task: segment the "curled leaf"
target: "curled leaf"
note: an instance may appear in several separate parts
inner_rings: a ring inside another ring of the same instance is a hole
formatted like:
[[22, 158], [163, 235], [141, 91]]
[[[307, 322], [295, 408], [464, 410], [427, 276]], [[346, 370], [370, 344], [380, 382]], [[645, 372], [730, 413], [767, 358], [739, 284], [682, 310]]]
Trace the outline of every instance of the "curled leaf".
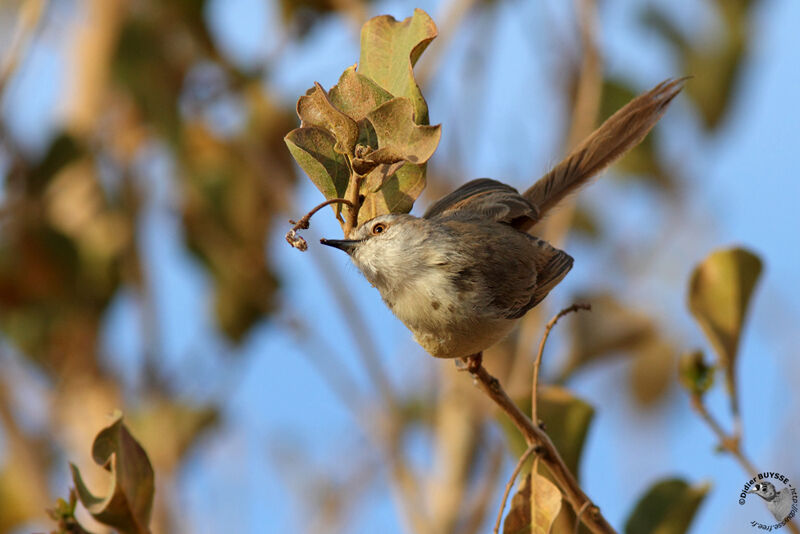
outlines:
[[399, 22], [389, 15], [374, 17], [363, 26], [361, 34], [361, 51], [359, 63], [359, 72], [372, 80], [393, 96], [406, 97], [413, 103], [414, 119], [417, 124], [428, 124], [428, 116], [427, 105], [413, 76], [413, 66], [430, 42], [437, 36], [438, 32], [432, 19], [422, 9], [415, 9], [413, 16]]
[[398, 97], [385, 103], [367, 114], [367, 118], [373, 126], [378, 142], [378, 149], [367, 155], [365, 159], [380, 164], [389, 164], [401, 161], [406, 161], [416, 164], [421, 164], [427, 162], [437, 148], [441, 134], [441, 126], [420, 126], [414, 122], [414, 112], [411, 101], [407, 98]]
[[725, 371], [728, 390], [731, 396], [731, 403], [734, 413], [738, 411], [737, 394], [735, 380], [735, 363], [742, 329], [752, 294], [762, 270], [762, 263], [758, 256], [747, 250], [740, 248], [731, 248], [714, 252], [695, 268], [690, 278], [688, 301], [689, 308], [717, 354], [719, 366]]
[[381, 87], [374, 81], [355, 70], [355, 66], [351, 66], [343, 72], [338, 83], [331, 88], [328, 95], [330, 102], [339, 110], [357, 122], [365, 118], [368, 113], [386, 102], [392, 99], [392, 95]]
[[123, 534], [149, 534], [149, 524], [154, 494], [154, 473], [146, 452], [130, 433], [122, 421], [122, 413], [117, 410], [112, 423], [97, 435], [92, 445], [92, 457], [97, 464], [102, 466], [111, 473], [111, 489], [105, 497], [99, 497], [92, 494], [85, 485], [78, 469], [74, 464], [70, 464], [73, 479], [80, 501], [95, 519], [118, 530]]
[[330, 101], [326, 93], [319, 83], [315, 83], [314, 87], [306, 95], [299, 98], [297, 104], [297, 113], [302, 121], [301, 127], [315, 127], [320, 128], [330, 133], [336, 141], [334, 147], [335, 151], [340, 154], [352, 154], [359, 136], [358, 126], [355, 121], [337, 109]]

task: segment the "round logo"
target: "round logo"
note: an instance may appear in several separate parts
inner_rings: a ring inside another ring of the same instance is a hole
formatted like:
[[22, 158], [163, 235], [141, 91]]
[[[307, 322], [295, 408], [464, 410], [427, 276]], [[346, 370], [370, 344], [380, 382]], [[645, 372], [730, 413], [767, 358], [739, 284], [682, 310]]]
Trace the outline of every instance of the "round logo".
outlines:
[[798, 510], [798, 495], [797, 490], [790, 482], [789, 478], [782, 474], [775, 472], [762, 472], [745, 483], [740, 492], [738, 501], [741, 506], [749, 501], [758, 505], [747, 504], [752, 508], [752, 512], [764, 521], [771, 515], [776, 522], [770, 520], [767, 524], [754, 520], [749, 523], [752, 527], [769, 531], [780, 529], [795, 516]]

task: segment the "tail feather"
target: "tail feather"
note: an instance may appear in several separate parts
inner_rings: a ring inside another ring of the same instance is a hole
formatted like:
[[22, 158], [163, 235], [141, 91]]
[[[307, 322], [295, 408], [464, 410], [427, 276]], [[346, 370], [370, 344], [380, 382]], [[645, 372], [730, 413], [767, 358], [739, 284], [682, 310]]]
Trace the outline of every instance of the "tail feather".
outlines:
[[[648, 92], [637, 97], [615, 113], [577, 147], [561, 162], [531, 187], [523, 193], [524, 197], [538, 208], [541, 217], [565, 197], [586, 182], [593, 176], [605, 169], [641, 141], [664, 114], [668, 105], [681, 90], [687, 77], [674, 80], [667, 80], [661, 83]], [[527, 225], [532, 226], [533, 221]]]

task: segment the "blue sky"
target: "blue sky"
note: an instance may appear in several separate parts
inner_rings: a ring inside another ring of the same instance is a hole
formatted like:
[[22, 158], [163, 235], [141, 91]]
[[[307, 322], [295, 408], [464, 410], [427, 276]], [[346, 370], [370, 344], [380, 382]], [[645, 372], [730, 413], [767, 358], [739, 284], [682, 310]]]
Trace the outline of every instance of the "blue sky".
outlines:
[[[724, 127], [713, 139], [703, 137], [687, 101], [679, 99], [664, 120], [663, 150], [683, 171], [687, 210], [671, 223], [669, 235], [652, 235], [669, 216], [646, 186], [603, 178], [581, 195], [604, 215], [613, 246], [602, 252], [575, 239], [565, 246], [577, 262], [569, 277], [550, 298], [553, 310], [568, 304], [575, 291], [624, 284], [624, 276], [606, 271], [610, 256], [626, 250], [652, 273], [625, 290], [642, 308], [669, 316], [670, 334], [688, 349], [706, 344], [685, 309], [685, 285], [692, 267], [712, 249], [737, 244], [754, 248], [767, 264], [742, 342], [740, 368], [746, 450], [758, 466], [800, 478], [800, 459], [797, 455], [798, 394], [792, 377], [800, 376], [796, 334], [800, 311], [799, 182], [795, 177], [800, 135], [800, 110], [795, 104], [800, 78], [799, 2], [772, 0], [757, 8], [751, 29], [754, 45]], [[192, 357], [199, 372], [193, 383], [182, 384], [186, 395], [200, 397], [202, 388], [225, 400], [223, 429], [198, 447], [179, 480], [190, 532], [295, 532], [302, 523], [302, 496], [294, 496], [274, 458], [295, 447], [313, 458], [307, 472], [336, 469], [336, 459], [370, 449], [354, 421], [309, 364], [281, 319], [258, 326], [240, 350], [239, 365], [226, 365], [227, 346], [213, 333], [209, 302], [210, 280], [182, 248], [180, 222], [171, 210], [170, 165], [153, 146], [154, 164], [143, 166], [143, 177], [154, 189], [140, 234], [154, 285], [168, 369]], [[560, 60], [557, 40], [571, 37], [571, 3], [554, 0], [545, 3], [505, 2], [497, 22], [473, 21], [466, 30], [467, 37], [486, 33], [485, 45], [490, 64], [478, 113], [459, 114], [456, 85], [462, 82], [471, 44], [464, 35], [452, 42], [427, 96], [432, 122], [443, 122], [443, 140], [432, 167], [461, 145], [463, 180], [488, 175], [522, 187], [558, 159], [564, 106], [547, 79]], [[744, 532], [751, 516], [735, 502], [745, 475], [731, 458], [713, 453], [714, 438], [689, 410], [687, 399], [675, 389], [667, 401], [646, 412], [633, 408], [626, 388], [629, 366], [621, 361], [579, 373], [568, 386], [598, 408], [581, 465], [584, 485], [612, 523], [621, 527], [637, 496], [660, 477], [680, 475], [693, 482], [709, 481], [714, 484], [691, 532]], [[322, 334], [367, 385], [349, 338], [328, 288], [320, 278], [320, 260], [332, 263], [354, 293], [398, 385], [417, 380], [447, 364], [427, 358], [342, 254], [313, 245], [316, 237], [339, 235], [339, 226], [324, 212], [306, 235], [312, 248], [303, 255], [283, 242], [285, 216], [281, 214], [266, 252], [283, 280], [283, 299], [292, 311], [326, 326]], [[638, 26], [631, 14], [635, 0], [603, 1], [598, 30], [607, 72], [633, 80], [644, 89], [666, 77], [684, 75], [665, 46]], [[63, 53], [46, 34], [15, 81], [3, 111], [14, 131], [30, 147], [42, 146], [58, 119], [59, 86], [65, 75]], [[329, 88], [358, 56], [357, 34], [349, 23], [334, 19], [322, 24], [304, 43], [287, 47], [274, 63], [270, 79], [286, 102], [291, 102], [316, 80]], [[278, 46], [279, 25], [273, 5], [259, 0], [219, 0], [212, 3], [207, 16], [223, 48], [244, 65], [259, 62]], [[140, 353], [134, 298], [122, 293], [109, 312], [105, 341], [114, 350], [111, 367], [130, 377]], [[404, 532], [388, 489], [382, 484], [368, 492], [349, 533]], [[700, 40], [711, 18], [698, 1], [658, 2]], [[420, 6], [438, 21], [445, 6], [434, 1], [377, 3], [372, 11], [404, 18]], [[301, 181], [296, 202], [298, 215], [322, 198], [307, 181]], [[726, 399], [718, 388], [710, 397], [712, 411], [725, 415]]]

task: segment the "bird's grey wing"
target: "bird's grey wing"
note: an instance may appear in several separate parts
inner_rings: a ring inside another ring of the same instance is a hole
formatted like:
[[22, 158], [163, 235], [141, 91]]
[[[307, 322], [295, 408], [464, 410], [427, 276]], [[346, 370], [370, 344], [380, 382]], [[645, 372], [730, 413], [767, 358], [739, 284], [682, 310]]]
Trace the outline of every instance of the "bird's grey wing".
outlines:
[[507, 318], [517, 318], [522, 316], [530, 309], [539, 304], [549, 293], [566, 275], [571, 270], [573, 263], [573, 258], [562, 250], [556, 249], [544, 240], [525, 234], [533, 242], [534, 258], [536, 266], [537, 276], [536, 285], [527, 303], [512, 312]]
[[459, 264], [463, 267], [454, 273], [454, 284], [461, 290], [475, 295], [481, 306], [489, 311], [491, 315], [498, 318], [515, 319], [521, 317], [531, 308], [539, 303], [564, 277], [571, 268], [573, 260], [568, 254], [553, 247], [546, 242], [503, 224], [496, 224], [478, 219], [464, 219], [458, 215], [442, 219], [442, 226], [462, 240], [468, 240], [470, 245], [462, 250]]
[[793, 502], [790, 488], [786, 487], [780, 491], [774, 500], [768, 506], [773, 515], [778, 522], [783, 521], [790, 513]]
[[483, 178], [470, 181], [444, 197], [428, 208], [422, 218], [431, 219], [455, 214], [466, 215], [476, 215], [480, 217], [511, 225], [516, 227], [524, 221], [538, 219], [538, 211], [536, 207], [520, 195], [517, 190], [506, 184], [487, 178]]

